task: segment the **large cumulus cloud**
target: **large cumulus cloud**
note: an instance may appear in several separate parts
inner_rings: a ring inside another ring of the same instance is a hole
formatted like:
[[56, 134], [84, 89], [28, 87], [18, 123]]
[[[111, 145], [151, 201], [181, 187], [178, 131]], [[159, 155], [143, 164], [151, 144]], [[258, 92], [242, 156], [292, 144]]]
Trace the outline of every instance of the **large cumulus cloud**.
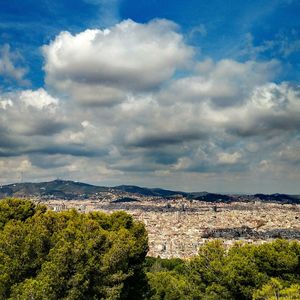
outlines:
[[186, 66], [193, 54], [193, 49], [185, 44], [181, 35], [176, 32], [176, 24], [166, 20], [155, 20], [145, 24], [139, 24], [130, 20], [126, 20], [110, 28], [102, 30], [98, 29], [84, 31], [76, 35], [65, 32], [60, 33], [53, 42], [43, 48], [45, 59], [46, 83], [56, 89], [67, 93], [83, 103], [102, 104], [108, 104], [125, 99], [127, 94], [133, 91], [148, 91], [156, 88], [175, 73], [176, 69]]

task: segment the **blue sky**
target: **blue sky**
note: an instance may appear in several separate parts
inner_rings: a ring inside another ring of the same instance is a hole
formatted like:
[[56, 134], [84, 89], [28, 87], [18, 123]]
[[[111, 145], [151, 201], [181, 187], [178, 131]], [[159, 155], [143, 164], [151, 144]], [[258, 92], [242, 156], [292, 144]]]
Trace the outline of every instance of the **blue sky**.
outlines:
[[[43, 60], [39, 48], [43, 44], [48, 43], [61, 31], [67, 30], [73, 33], [77, 33], [87, 28], [93, 28], [110, 26], [124, 19], [131, 19], [137, 22], [144, 23], [156, 18], [165, 18], [173, 21], [179, 25], [189, 43], [198, 49], [200, 58], [208, 56], [217, 59], [228, 57], [243, 61], [249, 59], [253, 53], [244, 53], [245, 48], [250, 44], [254, 47], [261, 47], [267, 42], [273, 42], [278, 44], [255, 53], [256, 58], [261, 60], [273, 58], [281, 60], [286, 70], [280, 76], [277, 80], [289, 80], [298, 81], [299, 75], [300, 47], [298, 43], [300, 32], [300, 20], [299, 16], [300, 8], [300, 1], [278, 0], [216, 1], [169, 1], [165, 0], [157, 1], [96, 0], [54, 1], [13, 1], [3, 1], [0, 5], [0, 32], [1, 42], [10, 44], [13, 49], [18, 49], [25, 58], [30, 70], [29, 77], [34, 87], [43, 86], [43, 77], [42, 70]], [[284, 53], [282, 42], [296, 48], [289, 53]]]
[[[57, 176], [110, 185], [125, 183], [195, 190], [258, 192], [300, 192], [298, 188], [299, 172], [299, 124], [296, 115], [299, 104], [300, 46], [300, 0], [184, 1], [149, 0], [133, 1], [126, 0], [22, 1], [12, 0], [0, 2], [0, 123], [0, 169], [3, 174], [9, 174], [8, 168], [15, 168], [14, 173], [0, 177], [0, 183], [17, 181], [21, 172], [25, 171], [28, 180], [49, 179]], [[8, 116], [15, 119], [13, 128], [8, 123]], [[103, 139], [94, 136], [96, 129], [103, 134]], [[290, 173], [290, 178], [282, 178], [282, 172]], [[45, 113], [46, 121], [42, 125], [41, 114]], [[99, 164], [99, 170], [93, 170], [94, 164]], [[239, 124], [232, 122], [233, 115]], [[24, 113], [24, 120], [18, 116]]]

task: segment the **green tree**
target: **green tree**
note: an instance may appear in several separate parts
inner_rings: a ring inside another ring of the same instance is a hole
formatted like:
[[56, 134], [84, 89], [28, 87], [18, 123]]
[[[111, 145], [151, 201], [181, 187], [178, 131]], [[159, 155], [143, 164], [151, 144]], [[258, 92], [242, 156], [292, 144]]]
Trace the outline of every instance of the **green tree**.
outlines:
[[300, 298], [300, 285], [298, 284], [293, 284], [289, 285], [288, 283], [276, 278], [271, 278], [267, 283], [262, 286], [262, 288], [254, 292], [253, 296], [253, 300], [277, 300], [282, 299], [299, 300]]
[[[6, 201], [11, 210], [10, 215], [11, 219], [7, 218], [0, 233], [0, 299], [123, 299], [144, 299], [147, 294], [147, 283], [145, 274], [143, 270], [143, 264], [148, 248], [147, 234], [143, 225], [125, 213], [119, 212], [109, 215], [95, 212], [91, 214], [80, 214], [74, 210], [57, 213], [50, 211], [40, 210], [33, 204], [26, 201], [22, 205], [22, 200], [16, 200], [11, 199]], [[15, 202], [16, 204], [17, 212], [13, 213]], [[26, 207], [22, 211], [20, 207]]]
[[200, 293], [192, 288], [187, 278], [173, 271], [161, 271], [159, 272], [148, 273], [148, 278], [151, 289], [150, 295], [149, 299], [154, 300], [181, 300], [196, 299], [200, 299]]
[[2, 229], [8, 221], [15, 220], [25, 221], [28, 218], [32, 217], [35, 213], [40, 212], [44, 212], [46, 211], [46, 207], [42, 205], [37, 206], [32, 202], [28, 200], [24, 200], [11, 198], [7, 198], [5, 199], [0, 201], [0, 229]]
[[290, 280], [294, 279], [297, 273], [296, 271], [299, 266], [299, 252], [297, 255], [296, 249], [294, 243], [281, 239], [279, 239], [271, 243], [266, 243], [259, 246], [255, 248], [255, 260], [257, 265], [259, 269], [266, 273], [270, 277], [279, 277], [285, 280]]
[[268, 279], [267, 275], [260, 271], [256, 263], [254, 255], [254, 247], [250, 245], [244, 245], [237, 243], [229, 250], [226, 256], [224, 266], [224, 280], [225, 284], [232, 293], [233, 298], [238, 299], [251, 299], [252, 295], [254, 291], [260, 284]]
[[203, 294], [203, 299], [232, 299], [232, 296], [226, 285], [225, 279], [225, 275], [226, 252], [221, 241], [215, 240], [207, 243], [199, 249], [198, 255], [191, 260], [188, 264], [188, 275], [189, 279], [194, 287], [198, 290], [200, 294]]

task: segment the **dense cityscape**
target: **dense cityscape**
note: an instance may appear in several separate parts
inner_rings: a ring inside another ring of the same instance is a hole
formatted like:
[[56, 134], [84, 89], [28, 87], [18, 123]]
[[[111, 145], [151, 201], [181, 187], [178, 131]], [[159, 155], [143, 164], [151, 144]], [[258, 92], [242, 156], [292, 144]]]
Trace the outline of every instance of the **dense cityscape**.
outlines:
[[[213, 204], [199, 201], [190, 201], [183, 198], [170, 201], [168, 203], [164, 200], [150, 198], [135, 201], [131, 203], [120, 203], [93, 201], [69, 201], [55, 200], [42, 202], [56, 211], [74, 208], [84, 212], [98, 210], [110, 213], [119, 210], [123, 210], [134, 216], [135, 219], [142, 221], [145, 225], [148, 232], [150, 249], [148, 254], [151, 256], [159, 256], [163, 258], [179, 257], [184, 258], [190, 257], [197, 254], [199, 247], [212, 238], [219, 238], [224, 239], [225, 245], [230, 245], [239, 240], [248, 243], [261, 243], [275, 239], [280, 237], [292, 240], [300, 240], [300, 206], [288, 204], [284, 205], [278, 204], [271, 204], [259, 202], [255, 203], [232, 203], [228, 204], [224, 203]], [[243, 230], [243, 228], [253, 229], [255, 231]], [[220, 229], [229, 229], [227, 232]]]

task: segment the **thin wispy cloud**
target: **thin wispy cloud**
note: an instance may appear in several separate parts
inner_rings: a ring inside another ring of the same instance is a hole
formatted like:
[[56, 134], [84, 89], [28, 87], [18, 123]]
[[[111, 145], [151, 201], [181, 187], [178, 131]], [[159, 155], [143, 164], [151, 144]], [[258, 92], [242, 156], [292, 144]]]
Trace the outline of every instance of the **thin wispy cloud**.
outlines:
[[104, 27], [111, 26], [121, 21], [120, 11], [120, 7], [122, 0], [84, 0], [86, 3], [91, 4], [94, 6], [98, 13], [97, 18], [93, 21], [91, 23], [92, 26], [99, 26]]
[[21, 54], [17, 51], [12, 51], [9, 44], [4, 44], [6, 45], [0, 46], [0, 76], [6, 81], [11, 81], [11, 80], [15, 81], [21, 85], [25, 86], [30, 84], [30, 82], [24, 78], [28, 70], [26, 66], [24, 66], [24, 59]]

